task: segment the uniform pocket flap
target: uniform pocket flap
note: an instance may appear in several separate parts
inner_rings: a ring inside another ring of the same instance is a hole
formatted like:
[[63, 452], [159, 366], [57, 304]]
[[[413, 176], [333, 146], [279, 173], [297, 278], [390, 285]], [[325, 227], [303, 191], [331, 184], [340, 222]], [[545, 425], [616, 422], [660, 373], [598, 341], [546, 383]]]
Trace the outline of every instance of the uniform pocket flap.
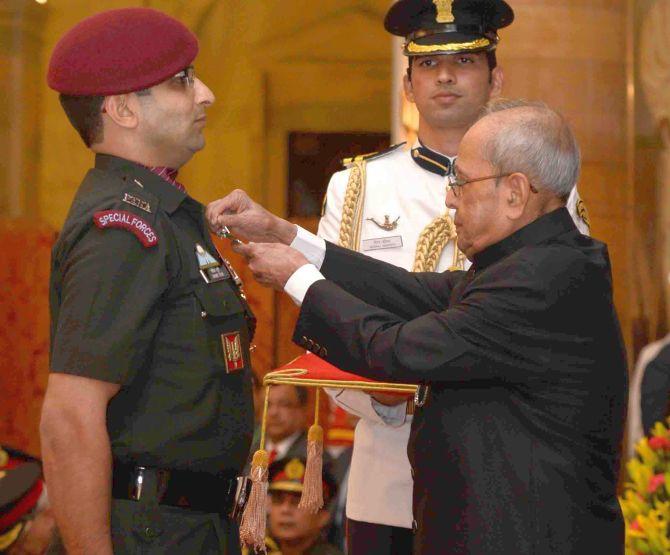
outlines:
[[236, 313], [242, 312], [242, 307], [235, 293], [231, 289], [229, 284], [224, 283], [215, 283], [196, 288], [195, 293], [204, 311], [213, 316], [225, 316]]

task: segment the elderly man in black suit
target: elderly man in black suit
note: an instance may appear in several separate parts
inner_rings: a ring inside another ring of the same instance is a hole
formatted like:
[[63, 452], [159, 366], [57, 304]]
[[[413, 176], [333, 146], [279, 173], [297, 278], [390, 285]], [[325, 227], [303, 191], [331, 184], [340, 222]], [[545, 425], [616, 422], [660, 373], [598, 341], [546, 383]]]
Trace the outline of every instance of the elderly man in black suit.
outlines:
[[258, 243], [238, 244], [259, 281], [287, 292], [302, 307], [293, 339], [343, 369], [378, 380], [421, 383], [408, 451], [414, 474], [415, 554], [479, 554], [622, 553], [624, 528], [616, 493], [627, 386], [625, 352], [613, 303], [610, 263], [606, 245], [578, 232], [564, 205], [579, 174], [579, 146], [564, 118], [543, 104], [518, 101], [495, 102], [462, 139], [454, 177], [448, 183], [447, 205], [455, 210], [459, 247], [473, 263], [470, 271], [414, 274], [325, 242], [262, 209], [239, 190], [207, 207], [213, 229], [226, 225], [238, 235]]

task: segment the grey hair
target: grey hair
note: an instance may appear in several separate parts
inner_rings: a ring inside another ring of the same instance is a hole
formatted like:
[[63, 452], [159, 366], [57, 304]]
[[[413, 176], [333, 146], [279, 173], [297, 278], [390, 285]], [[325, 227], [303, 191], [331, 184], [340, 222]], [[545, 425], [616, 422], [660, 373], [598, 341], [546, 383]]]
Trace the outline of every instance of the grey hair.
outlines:
[[580, 172], [581, 158], [579, 146], [565, 118], [542, 102], [520, 100], [496, 99], [487, 104], [484, 109], [481, 118], [508, 110], [518, 110], [518, 117], [501, 119], [500, 127], [488, 141], [485, 150], [485, 156], [499, 174], [519, 172], [525, 174], [533, 186], [539, 190], [548, 190], [566, 201], [576, 183]]

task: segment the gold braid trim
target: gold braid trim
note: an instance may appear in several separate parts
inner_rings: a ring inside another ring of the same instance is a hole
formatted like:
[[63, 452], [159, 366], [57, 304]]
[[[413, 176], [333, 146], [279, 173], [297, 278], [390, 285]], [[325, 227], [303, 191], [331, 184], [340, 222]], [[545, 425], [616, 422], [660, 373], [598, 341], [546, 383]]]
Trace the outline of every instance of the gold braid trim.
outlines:
[[354, 250], [359, 250], [361, 228], [366, 176], [366, 164], [365, 160], [357, 160], [352, 165], [347, 186], [343, 204], [339, 236], [339, 245]]
[[491, 40], [486, 38], [481, 38], [472, 41], [460, 43], [436, 44], [424, 45], [415, 43], [414, 41], [410, 41], [405, 45], [405, 49], [408, 54], [413, 55], [428, 54], [440, 52], [444, 52], [448, 53], [455, 52], [475, 50], [487, 47], [492, 44]]
[[414, 263], [412, 271], [417, 272], [422, 272], [435, 271], [441, 254], [443, 250], [451, 239], [455, 239], [457, 234], [455, 226], [449, 214], [445, 214], [436, 218], [424, 228], [419, 237], [416, 250]]

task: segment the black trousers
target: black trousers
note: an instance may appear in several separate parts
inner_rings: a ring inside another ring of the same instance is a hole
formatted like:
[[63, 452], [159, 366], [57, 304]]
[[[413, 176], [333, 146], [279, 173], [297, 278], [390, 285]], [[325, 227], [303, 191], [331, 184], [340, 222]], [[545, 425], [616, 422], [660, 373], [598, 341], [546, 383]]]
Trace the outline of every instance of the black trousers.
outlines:
[[412, 555], [413, 533], [411, 529], [364, 522], [347, 519], [347, 555]]

